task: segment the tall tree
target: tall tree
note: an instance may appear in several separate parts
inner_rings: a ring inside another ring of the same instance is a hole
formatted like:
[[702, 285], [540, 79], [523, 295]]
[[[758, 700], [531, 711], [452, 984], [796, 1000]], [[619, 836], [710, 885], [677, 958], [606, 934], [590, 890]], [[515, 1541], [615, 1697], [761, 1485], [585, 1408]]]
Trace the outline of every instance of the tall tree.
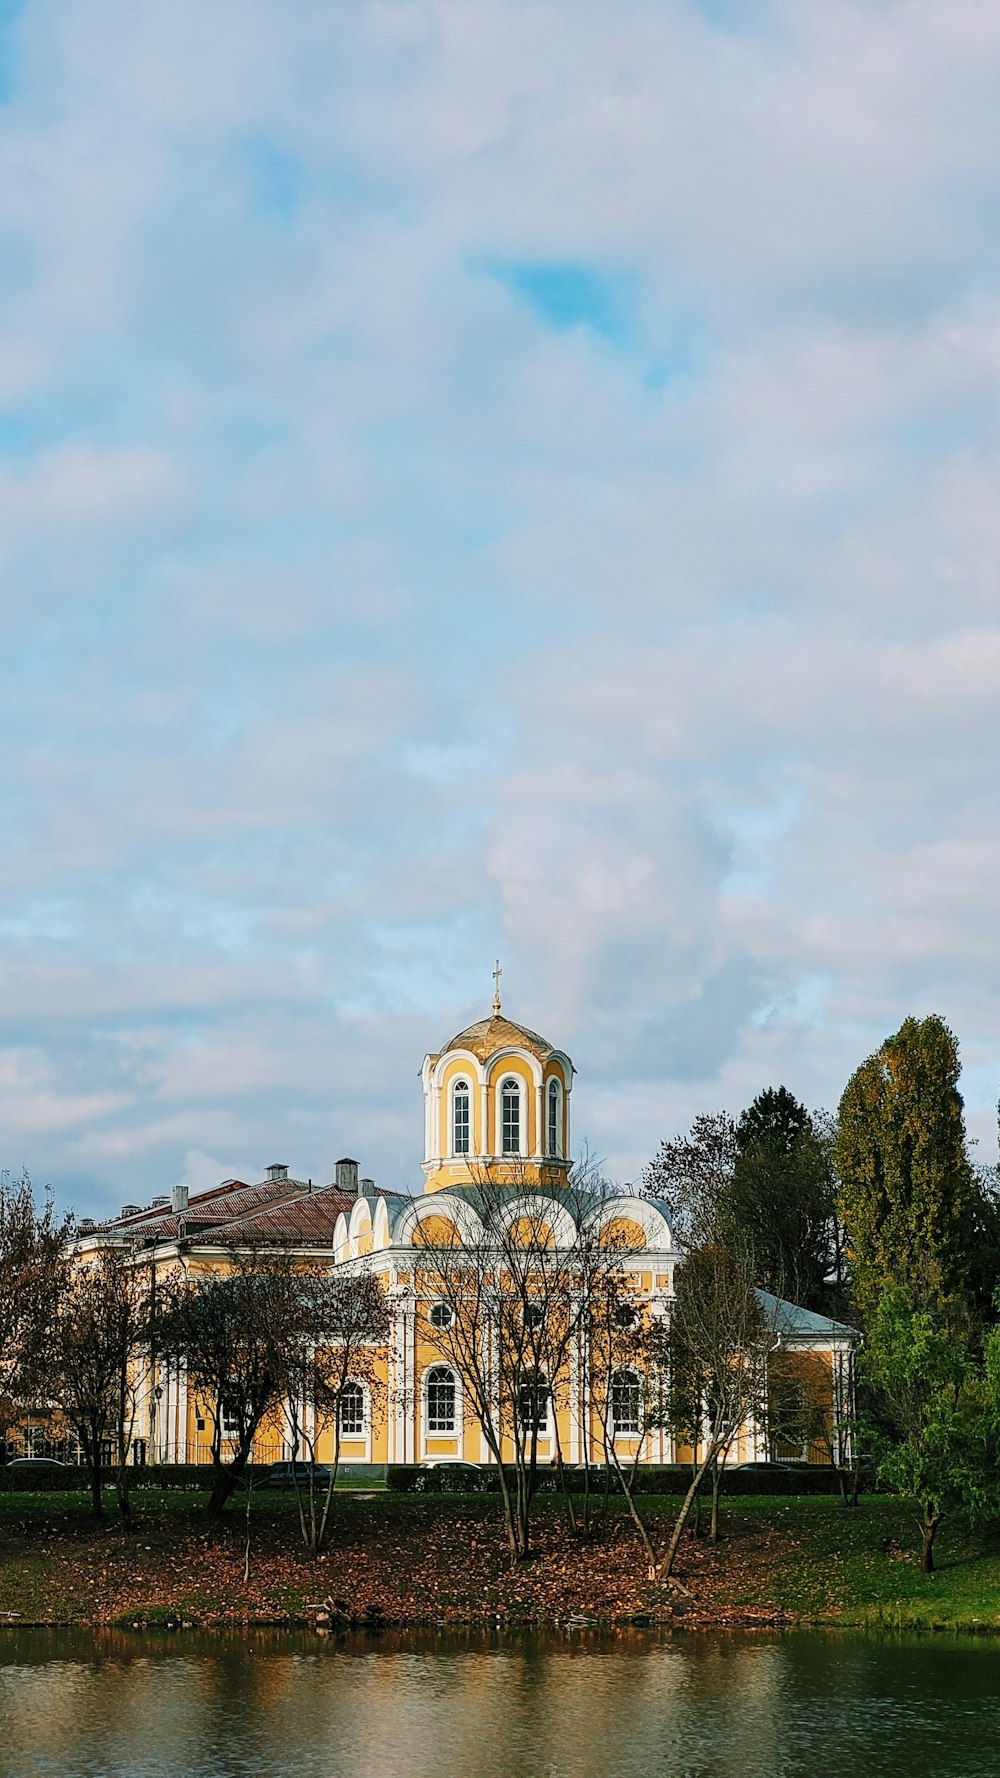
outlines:
[[705, 1475], [713, 1471], [713, 1519], [717, 1529], [718, 1469], [747, 1421], [762, 1421], [766, 1410], [768, 1357], [776, 1345], [780, 1329], [780, 1305], [757, 1292], [747, 1258], [717, 1243], [691, 1249], [675, 1275], [675, 1298], [668, 1321], [657, 1331], [661, 1344], [659, 1366], [668, 1383], [664, 1414], [676, 1437], [691, 1446], [694, 1457], [691, 1483], [678, 1512], [665, 1554], [655, 1569], [659, 1578], [670, 1578], [684, 1529]]
[[835, 1157], [840, 1182], [839, 1205], [847, 1239], [854, 1300], [863, 1317], [872, 1317], [884, 1292], [898, 1285], [911, 1293], [916, 1308], [966, 1298], [976, 1238], [976, 1186], [967, 1152], [962, 1098], [958, 1090], [959, 1060], [956, 1038], [942, 1019], [933, 1015], [921, 1020], [910, 1018], [854, 1073], [841, 1099]]
[[997, 1499], [997, 1448], [995, 1419], [990, 1410], [988, 1384], [966, 1341], [955, 1336], [964, 1307], [939, 1300], [919, 1307], [908, 1287], [889, 1286], [872, 1312], [858, 1364], [876, 1406], [866, 1433], [883, 1482], [920, 1505], [921, 1569], [928, 1574], [934, 1570], [934, 1545], [940, 1523], [947, 1512], [960, 1508], [970, 1513], [995, 1511]]
[[675, 1239], [684, 1247], [707, 1243], [718, 1237], [721, 1207], [730, 1187], [737, 1158], [736, 1125], [728, 1113], [723, 1110], [696, 1116], [688, 1133], [662, 1142], [655, 1157], [642, 1174], [642, 1192], [668, 1205]]
[[784, 1086], [760, 1092], [739, 1119], [735, 1132], [736, 1160], [722, 1199], [722, 1232], [730, 1247], [744, 1249], [751, 1255], [758, 1283], [809, 1308], [826, 1306], [826, 1280], [834, 1264], [835, 1198], [828, 1146], [808, 1110]]
[[58, 1220], [50, 1197], [37, 1207], [30, 1179], [26, 1173], [16, 1180], [7, 1172], [0, 1173], [0, 1408], [4, 1422], [0, 1430], [5, 1433], [17, 1411], [18, 1404], [36, 1397], [44, 1384], [44, 1351], [67, 1268], [68, 1220]]
[[64, 1281], [50, 1333], [46, 1361], [46, 1393], [77, 1431], [91, 1485], [93, 1515], [101, 1517], [105, 1454], [110, 1447], [119, 1509], [126, 1526], [132, 1522], [127, 1469], [136, 1418], [139, 1347], [147, 1336], [148, 1294], [145, 1281], [127, 1249], [111, 1248], [89, 1263], [77, 1265]]

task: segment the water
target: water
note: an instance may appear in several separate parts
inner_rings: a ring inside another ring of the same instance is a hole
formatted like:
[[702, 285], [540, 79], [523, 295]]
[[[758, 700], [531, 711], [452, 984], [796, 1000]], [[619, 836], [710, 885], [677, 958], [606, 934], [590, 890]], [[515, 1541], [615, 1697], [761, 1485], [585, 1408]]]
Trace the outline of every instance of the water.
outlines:
[[835, 1634], [750, 1637], [452, 1639], [423, 1637], [325, 1643], [303, 1636], [256, 1633], [244, 1638], [91, 1636], [82, 1633], [13, 1631], [0, 1635], [0, 1773], [18, 1778], [322, 1778], [619, 1778], [968, 1778], [1000, 1775], [1000, 1645], [939, 1639], [883, 1641]]

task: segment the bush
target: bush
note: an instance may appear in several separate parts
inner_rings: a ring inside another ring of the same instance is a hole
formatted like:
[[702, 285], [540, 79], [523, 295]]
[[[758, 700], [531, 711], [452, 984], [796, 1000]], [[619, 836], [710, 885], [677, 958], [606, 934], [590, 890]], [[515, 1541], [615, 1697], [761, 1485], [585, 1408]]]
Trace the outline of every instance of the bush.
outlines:
[[[840, 1492], [835, 1468], [826, 1465], [790, 1466], [781, 1469], [727, 1468], [724, 1472], [722, 1489], [725, 1496], [777, 1495], [824, 1496]], [[478, 1470], [457, 1465], [443, 1465], [435, 1468], [419, 1465], [389, 1465], [386, 1474], [386, 1487], [391, 1491], [414, 1493], [499, 1493], [499, 1481], [496, 1469], [488, 1466]], [[691, 1482], [690, 1465], [643, 1465], [634, 1477], [633, 1490], [636, 1494], [683, 1496]], [[554, 1493], [562, 1488], [557, 1471], [547, 1465], [538, 1471], [538, 1492]], [[574, 1466], [563, 1471], [569, 1491], [576, 1494], [584, 1492], [584, 1471]], [[602, 1493], [605, 1483], [604, 1472], [591, 1468], [590, 1481], [591, 1493]], [[617, 1474], [612, 1472], [612, 1492], [621, 1492]], [[866, 1491], [873, 1485], [870, 1474], [862, 1477], [862, 1486]], [[703, 1482], [703, 1491], [711, 1489], [708, 1475]]]

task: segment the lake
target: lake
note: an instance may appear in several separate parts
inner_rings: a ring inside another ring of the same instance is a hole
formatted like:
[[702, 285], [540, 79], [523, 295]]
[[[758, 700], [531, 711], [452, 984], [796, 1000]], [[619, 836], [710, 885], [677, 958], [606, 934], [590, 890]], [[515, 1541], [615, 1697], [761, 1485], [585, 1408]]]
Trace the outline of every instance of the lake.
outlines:
[[1000, 1773], [1000, 1646], [985, 1639], [880, 1640], [841, 1633], [601, 1638], [586, 1632], [515, 1637], [413, 1635], [325, 1642], [303, 1635], [255, 1632], [243, 1637], [0, 1630], [0, 1773], [18, 1778], [361, 1778], [785, 1778], [970, 1778]]

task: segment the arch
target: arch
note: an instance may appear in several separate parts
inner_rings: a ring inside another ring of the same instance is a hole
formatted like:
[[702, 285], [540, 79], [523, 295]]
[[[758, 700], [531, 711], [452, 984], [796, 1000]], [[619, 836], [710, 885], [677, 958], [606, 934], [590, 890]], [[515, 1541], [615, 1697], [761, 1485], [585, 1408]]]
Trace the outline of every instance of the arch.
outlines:
[[[443, 1088], [449, 1071], [465, 1072], [473, 1083], [480, 1085], [485, 1084], [486, 1076], [484, 1065], [472, 1051], [467, 1049], [445, 1051], [438, 1059], [433, 1068], [428, 1069], [428, 1084], [439, 1090]], [[460, 1064], [460, 1068], [455, 1069], [455, 1064]]]
[[376, 1203], [373, 1225], [373, 1244], [375, 1248], [387, 1248], [391, 1243], [391, 1236], [388, 1210], [384, 1198], [379, 1198]]
[[599, 1233], [615, 1221], [631, 1222], [643, 1233], [645, 1248], [657, 1251], [674, 1251], [672, 1231], [665, 1207], [655, 1200], [642, 1199], [632, 1194], [621, 1194], [600, 1201], [589, 1215], [588, 1222], [594, 1222]]
[[340, 1212], [336, 1220], [333, 1235], [333, 1248], [337, 1259], [346, 1259], [349, 1255], [349, 1232], [348, 1221], [344, 1212]]
[[457, 1247], [462, 1245], [461, 1235], [454, 1221], [446, 1215], [436, 1214], [422, 1218], [413, 1232], [412, 1243], [414, 1247], [439, 1248]]
[[361, 1237], [366, 1235], [370, 1237], [372, 1233], [372, 1221], [370, 1200], [360, 1196], [352, 1207], [348, 1228], [350, 1257], [357, 1257], [361, 1250], [360, 1243]]
[[415, 1233], [421, 1224], [433, 1218], [450, 1220], [457, 1229], [463, 1244], [474, 1244], [484, 1233], [482, 1221], [472, 1206], [463, 1198], [445, 1190], [436, 1192], [408, 1203], [397, 1218], [393, 1231], [395, 1244], [403, 1246], [428, 1245], [426, 1236], [417, 1241]]
[[533, 1227], [547, 1226], [551, 1234], [553, 1245], [557, 1248], [570, 1248], [576, 1239], [577, 1225], [566, 1202], [543, 1191], [532, 1193], [520, 1193], [498, 1207], [497, 1219], [498, 1227], [508, 1232], [519, 1222], [526, 1222]]
[[428, 1367], [423, 1376], [423, 1422], [425, 1439], [433, 1437], [456, 1437], [460, 1435], [462, 1422], [460, 1389], [458, 1375], [450, 1364], [436, 1363]]

